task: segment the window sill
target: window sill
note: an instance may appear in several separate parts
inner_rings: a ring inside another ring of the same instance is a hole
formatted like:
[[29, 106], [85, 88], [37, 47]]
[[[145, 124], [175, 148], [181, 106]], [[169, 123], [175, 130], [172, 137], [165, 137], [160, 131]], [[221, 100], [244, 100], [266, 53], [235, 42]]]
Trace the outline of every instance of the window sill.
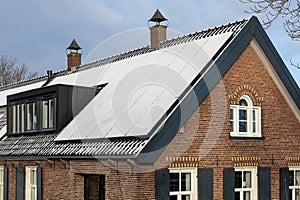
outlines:
[[264, 140], [265, 138], [261, 135], [258, 136], [254, 135], [249, 135], [233, 134], [231, 132], [229, 138], [232, 139], [247, 140], [251, 140], [249, 139], [254, 140], [252, 139], [260, 140]]

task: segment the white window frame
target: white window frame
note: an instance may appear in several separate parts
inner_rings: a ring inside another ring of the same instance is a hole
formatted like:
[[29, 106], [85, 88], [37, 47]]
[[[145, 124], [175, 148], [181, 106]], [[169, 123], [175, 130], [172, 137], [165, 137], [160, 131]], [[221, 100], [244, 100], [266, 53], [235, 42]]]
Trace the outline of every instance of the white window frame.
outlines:
[[[292, 199], [290, 200], [294, 200], [296, 199], [295, 196], [296, 194], [296, 190], [299, 190], [300, 193], [300, 190], [300, 184], [299, 182], [297, 187], [294, 182], [294, 186], [289, 186], [289, 190], [292, 190]], [[298, 167], [289, 167], [289, 172], [292, 171], [296, 172], [294, 171], [300, 171], [300, 166]], [[299, 192], [299, 196], [300, 194]]]
[[[243, 95], [240, 100], [244, 100], [246, 101], [248, 105], [247, 106], [235, 105], [230, 105], [230, 113], [232, 110], [232, 119], [230, 115], [230, 121], [233, 125], [232, 129], [230, 133], [230, 136], [235, 137], [262, 137], [261, 132], [261, 107], [257, 106], [253, 106], [253, 103], [250, 97], [246, 95]], [[245, 121], [247, 124], [247, 132], [240, 132], [239, 129], [239, 122], [242, 120], [239, 120], [239, 116], [240, 110], [246, 110], [247, 112], [247, 118]], [[255, 132], [254, 133], [253, 128], [255, 128]], [[255, 126], [252, 125], [255, 122]], [[255, 121], [253, 119], [254, 116], [255, 120]]]
[[[235, 172], [240, 172], [251, 171], [251, 178], [252, 184], [251, 188], [235, 188], [234, 191], [235, 192], [245, 192], [250, 191], [251, 193], [252, 191], [250, 200], [257, 200], [258, 198], [258, 194], [257, 196], [258, 190], [258, 186], [257, 171], [257, 167], [238, 167], [234, 168]], [[243, 196], [242, 193], [241, 194], [240, 199], [243, 200]]]
[[[169, 173], [180, 173], [178, 174], [185, 173], [191, 173], [191, 191], [172, 191], [172, 192], [170, 191], [169, 195], [178, 195], [178, 200], [181, 200], [181, 195], [189, 195], [191, 196], [191, 200], [197, 200], [197, 168], [169, 168]], [[180, 189], [181, 187], [181, 181], [179, 187]]]
[[3, 200], [4, 198], [4, 167], [2, 166], [0, 166], [0, 200]]
[[[37, 200], [37, 167], [35, 166], [28, 166], [27, 168], [26, 166], [26, 171], [25, 178], [26, 182], [25, 193], [25, 200]], [[32, 174], [31, 172], [33, 172], [35, 177], [33, 184], [31, 181], [32, 177], [31, 178]], [[32, 191], [33, 189], [34, 193]]]

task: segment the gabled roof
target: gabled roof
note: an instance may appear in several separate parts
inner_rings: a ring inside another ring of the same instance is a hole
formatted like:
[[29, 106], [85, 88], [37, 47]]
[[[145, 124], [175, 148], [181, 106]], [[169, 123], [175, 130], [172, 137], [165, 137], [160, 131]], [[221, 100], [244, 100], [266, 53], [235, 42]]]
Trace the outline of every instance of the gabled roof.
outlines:
[[[47, 142], [41, 142], [36, 146], [34, 151], [24, 150], [28, 147], [26, 141], [34, 141], [38, 142], [41, 135], [16, 137], [12, 136], [3, 139], [0, 143], [0, 153], [6, 157], [23, 156], [92, 156], [97, 154], [97, 157], [116, 157], [120, 155], [127, 157], [134, 157], [141, 162], [153, 162], [166, 146], [175, 136], [179, 128], [183, 125], [193, 112], [225, 74], [247, 46], [254, 39], [258, 42], [298, 107], [300, 109], [300, 95], [299, 88], [291, 76], [277, 52], [256, 18], [252, 18], [205, 30], [162, 42], [159, 49], [153, 49], [146, 47], [114, 56], [89, 64], [83, 65], [75, 71], [70, 73], [61, 72], [54, 74], [54, 78], [47, 85], [64, 84], [86, 86], [107, 85], [58, 135], [47, 135]], [[101, 147], [105, 143], [106, 151], [100, 151], [89, 154], [86, 153], [96, 151], [98, 149], [86, 150], [95, 145]], [[130, 143], [135, 143], [132, 153], [127, 153], [126, 146]], [[195, 94], [198, 104], [190, 104]], [[9, 91], [18, 88], [18, 84], [7, 90]], [[160, 105], [159, 109], [150, 110], [156, 105]], [[49, 146], [53, 147], [53, 151], [48, 151]], [[113, 151], [121, 146], [121, 151]], [[93, 145], [87, 145], [93, 140]], [[79, 148], [83, 151], [75, 151]], [[7, 91], [3, 90], [0, 95]]]

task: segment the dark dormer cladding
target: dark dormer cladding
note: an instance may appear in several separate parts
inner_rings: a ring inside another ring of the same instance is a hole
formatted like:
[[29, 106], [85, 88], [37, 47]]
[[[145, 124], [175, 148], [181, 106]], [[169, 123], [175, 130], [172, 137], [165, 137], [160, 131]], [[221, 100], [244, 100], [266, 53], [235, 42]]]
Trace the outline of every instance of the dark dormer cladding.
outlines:
[[8, 134], [23, 134], [43, 132], [48, 133], [58, 132], [68, 124], [93, 98], [99, 91], [99, 87], [95, 88], [65, 85], [56, 85], [32, 90], [12, 95], [7, 97], [8, 107]]

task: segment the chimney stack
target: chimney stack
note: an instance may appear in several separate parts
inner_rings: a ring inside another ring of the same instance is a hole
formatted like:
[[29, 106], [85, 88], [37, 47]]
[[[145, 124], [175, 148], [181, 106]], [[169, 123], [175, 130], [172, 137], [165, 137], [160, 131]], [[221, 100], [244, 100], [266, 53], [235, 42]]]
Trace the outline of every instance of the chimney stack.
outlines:
[[73, 40], [69, 46], [66, 50], [67, 58], [67, 70], [70, 71], [71, 71], [73, 67], [82, 65], [81, 64], [81, 59], [82, 49], [78, 44], [74, 38]]
[[167, 25], [161, 25], [161, 22], [168, 21], [161, 13], [161, 12], [157, 9], [153, 16], [148, 21], [148, 26], [150, 21], [156, 23], [152, 26], [150, 27], [149, 25], [150, 31], [150, 47], [153, 48], [159, 48], [161, 42], [166, 40], [166, 33]]

